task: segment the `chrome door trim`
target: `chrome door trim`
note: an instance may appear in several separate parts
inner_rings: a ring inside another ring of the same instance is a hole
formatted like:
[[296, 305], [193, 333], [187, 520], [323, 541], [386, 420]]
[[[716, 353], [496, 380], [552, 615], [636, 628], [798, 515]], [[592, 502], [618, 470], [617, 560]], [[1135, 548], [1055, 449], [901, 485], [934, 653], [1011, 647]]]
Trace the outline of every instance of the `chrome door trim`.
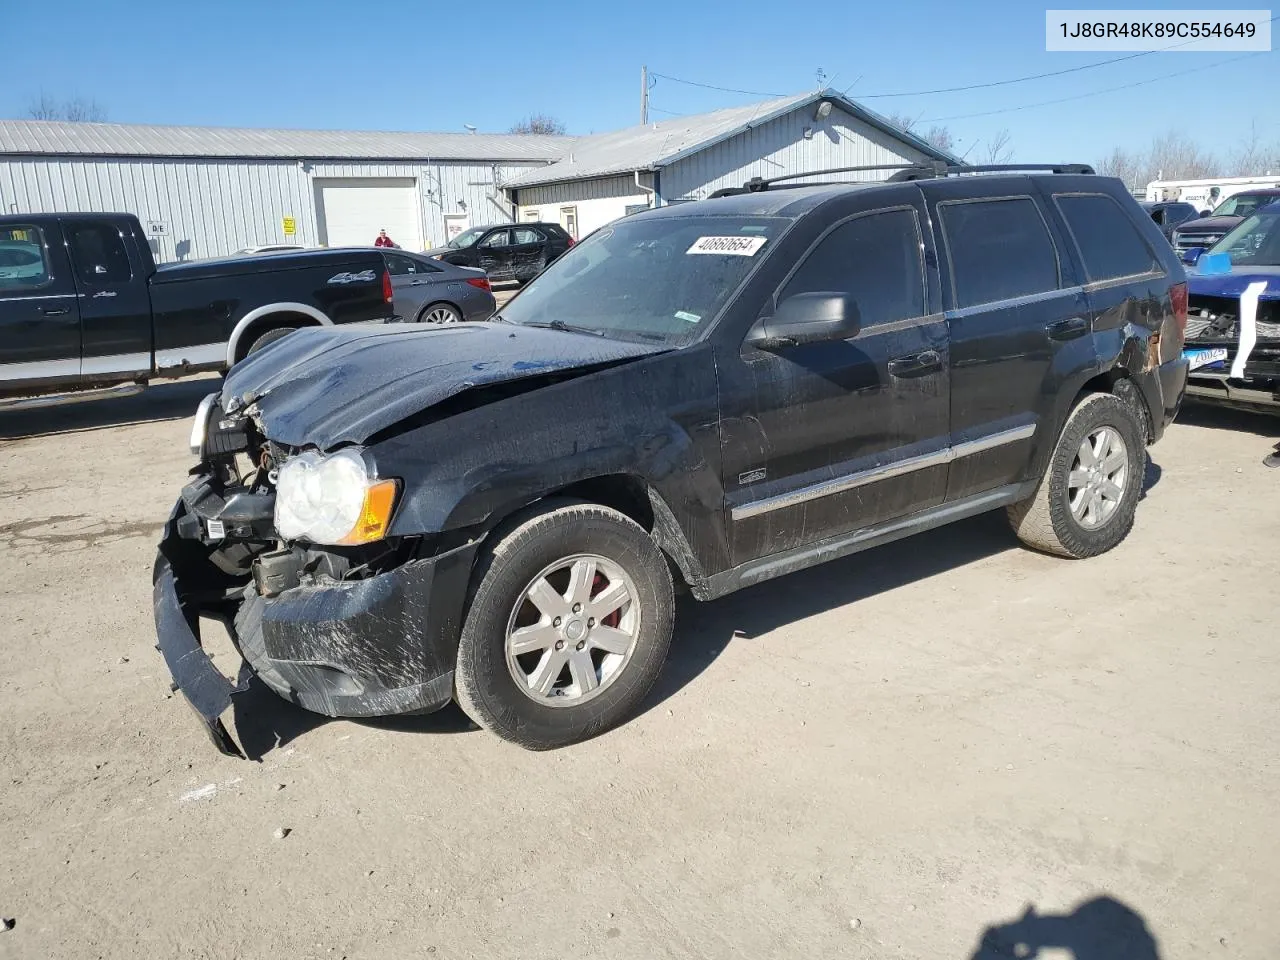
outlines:
[[792, 491], [734, 506], [731, 510], [731, 519], [735, 521], [744, 520], [768, 512], [793, 506], [876, 482], [923, 469], [944, 464], [1008, 444], [1031, 438], [1036, 431], [1036, 425], [1032, 423], [998, 432], [936, 451], [823, 481]]

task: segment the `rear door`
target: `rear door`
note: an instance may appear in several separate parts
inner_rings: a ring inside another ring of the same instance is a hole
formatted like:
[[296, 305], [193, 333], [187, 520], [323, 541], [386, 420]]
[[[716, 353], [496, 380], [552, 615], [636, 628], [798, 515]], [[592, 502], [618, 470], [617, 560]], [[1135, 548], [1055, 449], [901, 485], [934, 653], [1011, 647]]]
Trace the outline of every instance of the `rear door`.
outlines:
[[1026, 479], [1036, 434], [1053, 430], [1054, 404], [1062, 378], [1096, 366], [1087, 299], [1070, 262], [1059, 257], [1056, 226], [1047, 218], [1029, 178], [994, 177], [988, 182], [973, 177], [922, 183], [947, 265], [947, 320], [950, 342], [951, 429], [954, 459], [948, 480], [947, 500], [960, 499]]
[[56, 226], [44, 227], [12, 221], [0, 226], [0, 391], [55, 384], [76, 379], [80, 371], [81, 334], [75, 286]]
[[145, 269], [132, 242], [127, 224], [106, 218], [64, 218], [62, 225], [79, 291], [83, 351], [82, 374], [86, 379], [97, 377], [112, 378], [124, 375], [147, 373], [152, 369], [152, 329], [150, 296]]
[[494, 230], [476, 244], [477, 266], [485, 270], [491, 279], [498, 280], [512, 279], [511, 246], [510, 229]]
[[547, 261], [547, 239], [540, 230], [530, 227], [517, 226], [512, 229], [512, 240], [511, 251], [513, 279], [524, 281], [533, 279], [545, 268]]
[[764, 309], [771, 314], [787, 298], [805, 292], [841, 293], [854, 298], [862, 330], [853, 338], [763, 351], [745, 343], [717, 362], [722, 402], [723, 481], [728, 502], [733, 561], [738, 564], [923, 510], [942, 501], [946, 486], [948, 449], [948, 371], [946, 326], [941, 314], [935, 270], [925, 264], [933, 255], [918, 191], [902, 191], [907, 200], [888, 207], [858, 198], [840, 211], [814, 239]]

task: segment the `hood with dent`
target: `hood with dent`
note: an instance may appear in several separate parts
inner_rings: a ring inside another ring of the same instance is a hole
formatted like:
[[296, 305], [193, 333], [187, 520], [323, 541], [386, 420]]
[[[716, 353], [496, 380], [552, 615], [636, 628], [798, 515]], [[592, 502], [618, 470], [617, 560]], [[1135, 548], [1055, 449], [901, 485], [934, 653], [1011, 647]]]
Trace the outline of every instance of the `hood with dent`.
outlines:
[[1190, 294], [1195, 295], [1238, 298], [1251, 283], [1264, 281], [1269, 284], [1259, 297], [1264, 300], [1280, 300], [1280, 266], [1233, 266], [1229, 274], [1201, 275], [1189, 269], [1187, 275]]
[[583, 334], [498, 323], [471, 323], [432, 327], [370, 327], [304, 328], [270, 345], [234, 367], [225, 378], [221, 406], [228, 412], [253, 404], [255, 417], [269, 439], [291, 447], [316, 446], [324, 451], [343, 444], [364, 442], [372, 435], [463, 391], [502, 383], [601, 366], [664, 352], [668, 348], [660, 344], [630, 343]]

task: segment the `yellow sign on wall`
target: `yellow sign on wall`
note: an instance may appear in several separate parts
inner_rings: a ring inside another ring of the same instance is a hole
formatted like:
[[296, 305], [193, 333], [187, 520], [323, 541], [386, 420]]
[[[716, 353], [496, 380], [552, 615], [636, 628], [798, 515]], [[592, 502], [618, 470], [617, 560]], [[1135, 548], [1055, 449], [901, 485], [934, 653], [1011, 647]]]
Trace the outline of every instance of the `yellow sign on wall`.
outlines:
[[296, 219], [293, 217], [285, 217], [282, 220], [283, 230], [284, 236], [294, 236], [296, 233]]

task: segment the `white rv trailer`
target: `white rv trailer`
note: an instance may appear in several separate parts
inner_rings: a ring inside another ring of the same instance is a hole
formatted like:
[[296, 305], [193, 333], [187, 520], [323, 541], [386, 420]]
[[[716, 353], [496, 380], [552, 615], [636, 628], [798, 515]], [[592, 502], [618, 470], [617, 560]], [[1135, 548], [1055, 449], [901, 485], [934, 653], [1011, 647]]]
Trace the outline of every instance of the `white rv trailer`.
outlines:
[[1249, 190], [1267, 188], [1280, 188], [1280, 175], [1269, 175], [1262, 176], [1176, 180], [1156, 180], [1147, 184], [1145, 199], [1150, 202], [1175, 201], [1190, 203], [1203, 213], [1212, 210], [1232, 195]]

